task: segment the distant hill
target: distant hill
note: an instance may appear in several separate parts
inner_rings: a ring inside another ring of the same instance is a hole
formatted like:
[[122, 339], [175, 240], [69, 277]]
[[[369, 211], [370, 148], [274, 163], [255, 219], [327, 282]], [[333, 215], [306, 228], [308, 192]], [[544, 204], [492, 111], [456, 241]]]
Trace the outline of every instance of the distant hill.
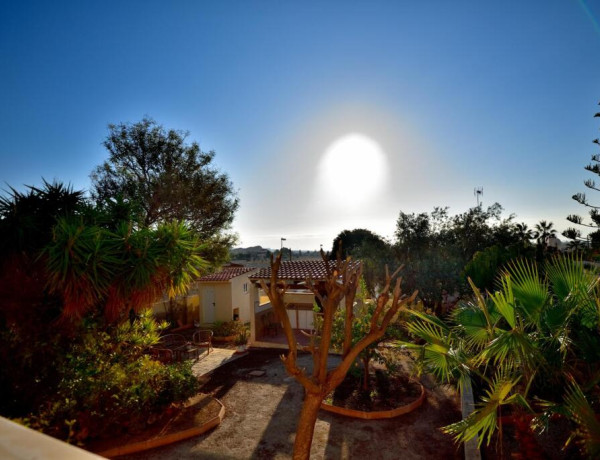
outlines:
[[263, 248], [260, 246], [251, 246], [253, 247], [243, 248], [234, 248], [230, 250], [230, 254], [232, 255], [243, 254], [266, 254], [270, 252], [270, 250], [268, 249]]
[[[253, 246], [246, 248], [234, 248], [230, 250], [230, 259], [232, 263], [238, 263], [246, 265], [263, 266], [268, 262], [271, 254], [277, 255], [279, 253], [279, 249], [268, 249], [261, 246]], [[293, 250], [291, 256], [292, 260], [306, 260], [319, 259], [320, 257], [319, 251], [316, 250], [312, 251]], [[284, 260], [289, 260], [289, 249], [284, 248]]]

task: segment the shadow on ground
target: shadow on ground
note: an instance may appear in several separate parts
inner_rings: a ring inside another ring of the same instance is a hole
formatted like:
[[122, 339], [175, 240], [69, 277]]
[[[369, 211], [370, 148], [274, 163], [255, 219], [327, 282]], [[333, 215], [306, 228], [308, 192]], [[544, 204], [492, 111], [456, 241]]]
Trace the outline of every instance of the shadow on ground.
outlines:
[[[277, 350], [252, 350], [249, 355], [219, 368], [210, 376], [202, 378], [202, 392], [210, 394], [223, 402], [226, 408], [225, 418], [218, 428], [196, 438], [127, 458], [134, 459], [181, 459], [190, 458], [215, 459], [291, 459], [296, 426], [303, 398], [303, 389], [295, 380], [286, 375]], [[455, 393], [450, 388], [436, 387], [425, 381], [428, 392], [426, 402], [414, 412], [394, 419], [368, 421], [351, 419], [321, 411], [316, 425], [310, 459], [399, 459], [462, 458], [462, 451], [458, 450], [449, 437], [441, 433], [440, 427], [460, 419], [460, 411]], [[311, 355], [300, 355], [298, 362], [309, 371], [312, 366]], [[254, 370], [264, 371], [264, 375], [252, 377], [249, 373]]]

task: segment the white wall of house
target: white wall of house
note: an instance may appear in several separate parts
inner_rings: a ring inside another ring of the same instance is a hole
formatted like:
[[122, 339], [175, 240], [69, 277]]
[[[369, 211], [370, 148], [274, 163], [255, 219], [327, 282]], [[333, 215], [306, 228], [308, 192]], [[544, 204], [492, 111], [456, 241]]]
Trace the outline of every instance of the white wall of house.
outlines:
[[236, 308], [239, 313], [239, 319], [243, 322], [249, 322], [250, 320], [251, 307], [250, 292], [251, 283], [248, 278], [248, 273], [230, 280], [231, 284], [232, 308], [232, 315]]
[[[233, 278], [228, 281], [220, 282], [209, 281], [196, 283], [196, 288], [200, 298], [200, 302], [199, 322], [206, 323], [213, 317], [215, 321], [230, 321], [234, 319], [234, 313], [238, 313], [240, 321], [248, 323], [251, 319], [251, 315], [253, 303], [251, 293], [251, 283], [248, 278], [253, 272], [249, 272]], [[212, 302], [214, 302], [214, 315], [204, 311], [205, 307], [209, 309]]]
[[[250, 316], [250, 344], [253, 344], [257, 339], [258, 327], [256, 319], [256, 314], [259, 313], [260, 305], [260, 300], [259, 289], [254, 283], [250, 283], [248, 288], [249, 292]], [[270, 303], [269, 306], [270, 309]]]

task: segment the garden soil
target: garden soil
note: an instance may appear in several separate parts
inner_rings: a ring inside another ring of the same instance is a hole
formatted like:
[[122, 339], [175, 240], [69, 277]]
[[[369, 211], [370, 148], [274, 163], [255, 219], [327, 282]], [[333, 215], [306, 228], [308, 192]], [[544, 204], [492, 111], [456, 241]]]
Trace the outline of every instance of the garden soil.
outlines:
[[[251, 350], [248, 355], [217, 369], [211, 376], [203, 377], [201, 391], [218, 399], [226, 406], [225, 418], [217, 428], [196, 438], [137, 454], [119, 457], [123, 459], [152, 459], [169, 460], [195, 458], [202, 459], [290, 459], [292, 454], [295, 431], [303, 397], [303, 387], [286, 374], [279, 356], [281, 350]], [[413, 412], [393, 419], [379, 420], [359, 420], [321, 411], [316, 424], [310, 459], [458, 459], [463, 457], [462, 449], [454, 444], [449, 436], [443, 434], [438, 428], [460, 420], [461, 416], [458, 397], [454, 390], [446, 386], [436, 386], [427, 378], [423, 382], [427, 391], [426, 402]], [[312, 360], [310, 355], [299, 355], [299, 363], [310, 372]], [[339, 358], [331, 355], [330, 360], [333, 366]], [[405, 365], [409, 365], [409, 358], [404, 357]]]

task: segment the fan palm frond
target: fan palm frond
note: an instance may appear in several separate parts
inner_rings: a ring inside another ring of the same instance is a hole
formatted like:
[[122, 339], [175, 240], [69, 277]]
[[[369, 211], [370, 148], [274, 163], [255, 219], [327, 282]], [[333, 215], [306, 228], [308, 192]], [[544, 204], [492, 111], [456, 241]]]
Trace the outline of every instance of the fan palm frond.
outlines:
[[587, 455], [591, 458], [596, 458], [600, 457], [600, 422], [595, 413], [578, 384], [572, 379], [564, 400], [567, 415], [578, 427], [567, 442], [567, 444], [574, 439], [580, 444]]
[[512, 279], [511, 284], [514, 295], [518, 300], [518, 305], [523, 311], [525, 315], [525, 319], [537, 324], [539, 320], [539, 315], [549, 298], [548, 289], [548, 284], [540, 278], [537, 267], [534, 262], [522, 259], [518, 259], [508, 263], [504, 276], [508, 275]]
[[503, 405], [510, 404], [517, 402], [524, 402], [518, 393], [510, 394], [519, 381], [521, 377], [513, 377], [498, 373], [490, 388], [485, 391], [485, 395], [482, 399], [483, 403], [479, 405], [477, 409], [466, 418], [459, 422], [447, 426], [442, 429], [444, 432], [454, 436], [457, 442], [466, 442], [479, 435], [478, 445], [481, 446], [484, 440], [489, 444], [492, 434], [496, 430], [498, 423], [498, 408]]
[[497, 309], [504, 318], [507, 321], [511, 328], [514, 328], [516, 324], [515, 311], [515, 299], [512, 287], [511, 279], [510, 275], [505, 275], [500, 278], [501, 287], [502, 289], [489, 296]]

